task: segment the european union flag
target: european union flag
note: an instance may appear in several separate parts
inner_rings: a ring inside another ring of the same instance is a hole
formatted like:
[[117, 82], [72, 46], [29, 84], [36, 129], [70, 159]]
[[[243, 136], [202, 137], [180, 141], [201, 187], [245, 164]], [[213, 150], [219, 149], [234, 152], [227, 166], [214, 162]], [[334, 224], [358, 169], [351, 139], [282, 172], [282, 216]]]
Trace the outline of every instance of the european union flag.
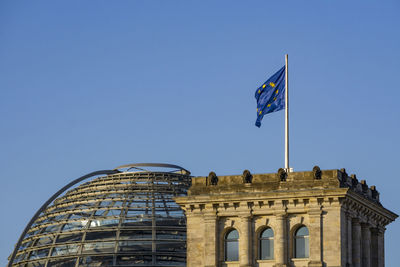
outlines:
[[261, 125], [261, 121], [264, 115], [273, 112], [281, 110], [285, 108], [285, 66], [284, 66], [257, 89], [255, 96], [257, 103], [257, 119], [255, 125], [259, 128]]

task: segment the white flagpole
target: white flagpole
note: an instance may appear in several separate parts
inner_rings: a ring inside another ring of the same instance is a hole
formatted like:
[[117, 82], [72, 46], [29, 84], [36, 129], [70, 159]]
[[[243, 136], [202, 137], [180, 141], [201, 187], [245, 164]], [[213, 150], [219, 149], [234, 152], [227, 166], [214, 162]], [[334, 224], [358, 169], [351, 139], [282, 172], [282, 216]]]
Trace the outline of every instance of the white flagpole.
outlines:
[[285, 107], [285, 156], [285, 168], [286, 172], [290, 172], [289, 161], [289, 106], [288, 87], [288, 54], [286, 54], [285, 57]]

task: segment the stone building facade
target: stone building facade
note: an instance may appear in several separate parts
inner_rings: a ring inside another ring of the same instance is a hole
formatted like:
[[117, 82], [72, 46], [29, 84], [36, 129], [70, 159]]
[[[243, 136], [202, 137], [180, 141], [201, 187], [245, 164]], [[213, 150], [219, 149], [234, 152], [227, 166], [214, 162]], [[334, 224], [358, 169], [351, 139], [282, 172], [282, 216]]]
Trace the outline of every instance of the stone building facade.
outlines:
[[287, 173], [282, 169], [272, 174], [252, 174], [246, 170], [243, 175], [223, 176], [218, 177], [212, 171], [208, 177], [194, 177], [188, 196], [175, 198], [176, 202], [185, 210], [187, 219], [187, 267], [234, 267], [311, 266], [320, 267], [325, 266], [384, 267], [384, 235], [386, 226], [398, 216], [383, 207], [379, 200], [379, 194], [374, 185], [369, 188], [364, 180], [359, 182], [355, 175], [348, 176], [345, 170], [321, 170], [316, 165], [312, 171]]

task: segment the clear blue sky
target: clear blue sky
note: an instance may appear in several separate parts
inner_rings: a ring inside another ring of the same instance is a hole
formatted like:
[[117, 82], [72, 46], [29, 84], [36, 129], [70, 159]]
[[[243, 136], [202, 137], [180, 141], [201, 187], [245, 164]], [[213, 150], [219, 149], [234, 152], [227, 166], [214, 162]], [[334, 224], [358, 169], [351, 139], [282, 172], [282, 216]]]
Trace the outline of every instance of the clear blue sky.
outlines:
[[[4, 1], [0, 1], [0, 162], [1, 176], [0, 265], [4, 266], [23, 228], [42, 203], [61, 187], [77, 177], [95, 170], [113, 168], [121, 164], [143, 162], [163, 162], [181, 165], [196, 175], [207, 175], [211, 170], [219, 174], [238, 174], [247, 169], [254, 173], [276, 172], [284, 163], [284, 111], [265, 116], [260, 130], [254, 126], [256, 117], [254, 93], [257, 87], [284, 64], [284, 54], [289, 53], [290, 70], [291, 164], [295, 171], [311, 170], [315, 164], [325, 169], [345, 168], [379, 189], [384, 206], [399, 214], [399, 183], [400, 90], [399, 81], [400, 59], [400, 1], [119, 1]], [[386, 233], [386, 266], [397, 266], [400, 225], [398, 221], [390, 225]]]

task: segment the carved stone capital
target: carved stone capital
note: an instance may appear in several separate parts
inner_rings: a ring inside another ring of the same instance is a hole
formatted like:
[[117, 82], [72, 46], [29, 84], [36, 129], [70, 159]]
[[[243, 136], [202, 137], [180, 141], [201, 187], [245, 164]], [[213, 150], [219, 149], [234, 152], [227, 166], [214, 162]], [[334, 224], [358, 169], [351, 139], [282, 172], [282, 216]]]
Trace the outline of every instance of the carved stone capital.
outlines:
[[352, 224], [355, 225], [360, 225], [361, 223], [359, 218], [352, 218]]
[[249, 212], [241, 212], [237, 213], [237, 216], [242, 220], [250, 220], [252, 217], [252, 213], [248, 211]]
[[371, 227], [370, 223], [366, 222], [361, 222], [361, 228], [363, 229], [367, 229], [371, 228]]
[[276, 220], [283, 220], [287, 218], [288, 214], [284, 211], [279, 211], [274, 213]]
[[322, 212], [322, 211], [321, 207], [312, 207], [314, 208], [310, 208], [307, 212], [308, 215], [311, 216], [321, 216]]

